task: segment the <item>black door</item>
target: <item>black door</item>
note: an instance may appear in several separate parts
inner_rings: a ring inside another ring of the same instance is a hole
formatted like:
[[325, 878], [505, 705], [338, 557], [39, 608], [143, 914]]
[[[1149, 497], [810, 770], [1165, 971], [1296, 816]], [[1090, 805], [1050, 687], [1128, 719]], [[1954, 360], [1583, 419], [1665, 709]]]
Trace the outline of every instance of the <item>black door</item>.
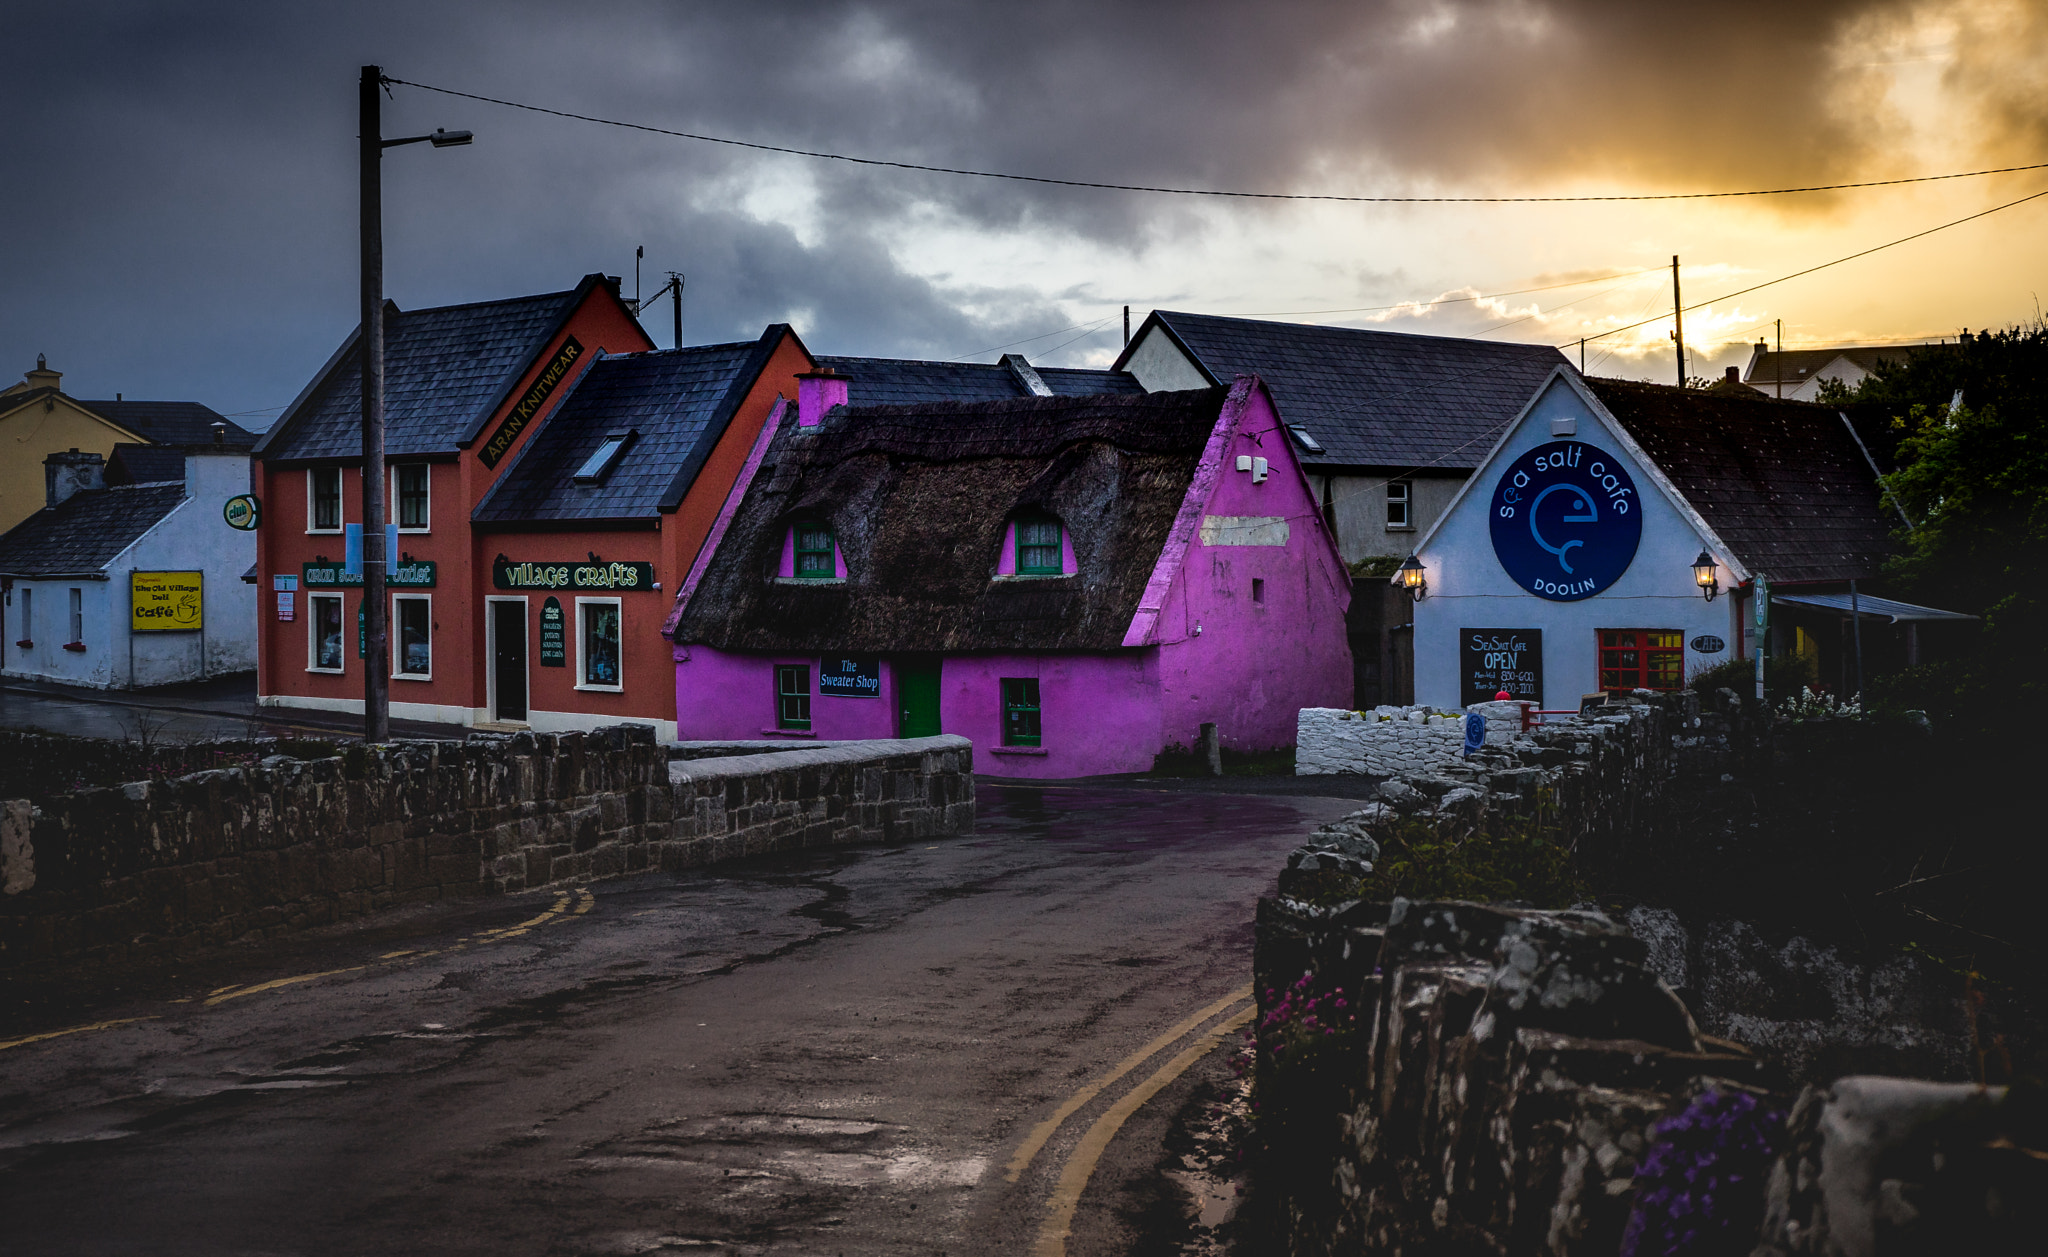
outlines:
[[524, 721], [527, 717], [527, 643], [524, 601], [491, 601], [495, 708], [493, 718], [498, 721]]

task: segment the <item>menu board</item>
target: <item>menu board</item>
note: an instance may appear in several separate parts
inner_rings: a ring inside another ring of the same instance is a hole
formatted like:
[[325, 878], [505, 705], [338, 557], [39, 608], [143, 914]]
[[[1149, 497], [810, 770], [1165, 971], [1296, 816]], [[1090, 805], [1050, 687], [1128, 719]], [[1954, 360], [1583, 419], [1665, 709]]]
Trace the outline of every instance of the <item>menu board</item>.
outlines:
[[565, 667], [567, 654], [564, 610], [556, 597], [550, 596], [545, 599], [540, 613], [539, 636], [539, 664], [544, 667]]
[[1460, 670], [1463, 705], [1493, 700], [1499, 691], [1506, 690], [1513, 699], [1530, 701], [1542, 706], [1542, 630], [1532, 628], [1460, 628]]

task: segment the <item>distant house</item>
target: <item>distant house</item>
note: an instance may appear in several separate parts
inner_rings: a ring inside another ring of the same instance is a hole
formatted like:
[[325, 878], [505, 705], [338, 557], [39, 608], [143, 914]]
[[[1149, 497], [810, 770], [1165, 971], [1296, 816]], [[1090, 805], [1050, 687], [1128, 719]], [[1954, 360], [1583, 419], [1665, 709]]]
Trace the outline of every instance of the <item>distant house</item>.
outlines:
[[1194, 745], [1203, 723], [1215, 722], [1225, 746], [1251, 749], [1291, 745], [1298, 708], [1348, 701], [1350, 682], [1343, 618], [1349, 592], [1341, 561], [1270, 396], [1255, 378], [1183, 392], [1020, 397], [1005, 401], [847, 406], [848, 377], [816, 373], [800, 380], [798, 404], [778, 406], [725, 513], [679, 595], [666, 631], [674, 644], [679, 736], [688, 739], [856, 738], [958, 733], [975, 741], [977, 770], [1010, 776], [1057, 777], [1146, 770], [1165, 747]]
[[1409, 602], [1390, 590], [1385, 576], [1433, 524], [1539, 384], [1567, 359], [1547, 346], [1153, 311], [1113, 365], [1149, 390], [1190, 388], [1225, 383], [1242, 373], [1255, 373], [1265, 382], [1294, 436], [1296, 449], [1346, 562], [1374, 575], [1361, 579], [1350, 613], [1355, 706], [1414, 702]]
[[1851, 582], [1861, 582], [1852, 611], [1862, 622], [1866, 674], [1910, 660], [1921, 625], [1966, 623], [1970, 617], [1873, 597], [1868, 583], [1880, 576], [1900, 522], [1845, 417], [1833, 407], [1576, 375], [1560, 367], [1535, 395], [1418, 550], [1427, 585], [1415, 615], [1417, 698], [1444, 707], [1469, 703], [1503, 689], [1549, 708], [1574, 708], [1588, 693], [1680, 689], [1701, 668], [1754, 655], [1758, 588], [1769, 589], [1769, 653], [1809, 659], [1816, 684], [1840, 692], [1854, 691]]
[[198, 446], [184, 451], [125, 445], [123, 450], [148, 450], [161, 464], [151, 475], [175, 471], [175, 477], [108, 486], [99, 453], [67, 450], [45, 459], [45, 506], [0, 536], [0, 644], [6, 675], [104, 688], [127, 688], [184, 681], [252, 669], [256, 662], [254, 589], [242, 578], [255, 554], [255, 535], [229, 527], [222, 512], [228, 500], [249, 490], [250, 461], [246, 451]]
[[[95, 454], [108, 463], [123, 445], [172, 451], [190, 447], [250, 451], [257, 436], [199, 403], [74, 399], [60, 388], [62, 373], [51, 369], [40, 355], [35, 369], [26, 373], [23, 381], [0, 391], [0, 447], [8, 456], [0, 461], [0, 532], [9, 529], [46, 506], [42, 462], [48, 454], [72, 451]], [[167, 452], [149, 473], [167, 480], [180, 479]]]
[[1812, 402], [1819, 401], [1822, 381], [1832, 380], [1852, 390], [1873, 372], [1881, 361], [1903, 362], [1910, 353], [1925, 347], [1917, 345], [1850, 346], [1777, 352], [1769, 349], [1766, 342], [1759, 341], [1753, 346], [1751, 358], [1743, 373], [1743, 382], [1772, 398]]

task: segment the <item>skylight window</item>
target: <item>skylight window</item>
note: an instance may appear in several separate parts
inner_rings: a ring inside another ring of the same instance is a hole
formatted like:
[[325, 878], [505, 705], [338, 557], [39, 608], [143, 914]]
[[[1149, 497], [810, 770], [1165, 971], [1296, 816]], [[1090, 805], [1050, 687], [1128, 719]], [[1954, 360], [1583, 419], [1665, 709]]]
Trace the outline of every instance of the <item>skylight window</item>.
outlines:
[[1324, 447], [1303, 427], [1289, 425], [1289, 432], [1304, 450], [1313, 453], [1324, 453]]
[[609, 432], [597, 449], [574, 474], [574, 481], [579, 484], [592, 484], [600, 481], [608, 474], [637, 433], [635, 430]]

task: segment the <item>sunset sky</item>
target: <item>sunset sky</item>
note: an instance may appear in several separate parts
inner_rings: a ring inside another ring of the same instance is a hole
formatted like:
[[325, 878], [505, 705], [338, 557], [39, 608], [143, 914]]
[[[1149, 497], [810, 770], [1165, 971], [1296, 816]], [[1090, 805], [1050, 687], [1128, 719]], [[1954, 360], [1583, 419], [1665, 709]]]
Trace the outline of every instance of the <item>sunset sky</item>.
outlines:
[[[10, 185], [0, 204], [10, 300], [0, 307], [0, 373], [10, 380], [45, 352], [73, 395], [193, 399], [264, 427], [356, 323], [355, 77], [367, 61], [399, 79], [669, 129], [888, 160], [1110, 183], [1359, 196], [1563, 196], [1725, 191], [1931, 175], [2048, 161], [2048, 6], [2023, 0], [1651, 3], [1640, 0], [1004, 4], [374, 3], [336, 5], [84, 3], [13, 20], [5, 86]], [[790, 321], [815, 352], [987, 360], [1004, 347], [1053, 364], [1107, 364], [1118, 349], [1121, 306], [1169, 308], [1562, 344], [1670, 310], [1669, 257], [1680, 254], [1688, 303], [1786, 275], [2048, 188], [2048, 169], [1898, 187], [1742, 200], [1550, 204], [1378, 205], [1250, 201], [1052, 187], [781, 156], [578, 122], [399, 87], [386, 105], [386, 135], [473, 129], [472, 148], [394, 150], [385, 160], [388, 295], [406, 309], [565, 288], [591, 270], [627, 276], [642, 244], [648, 291], [671, 269], [687, 273], [686, 340], [753, 339], [768, 321]], [[1695, 375], [1747, 359], [1743, 345], [1783, 318], [1786, 348], [1924, 337], [2035, 320], [2048, 278], [2048, 197], [1686, 316]], [[1590, 348], [1592, 372], [1670, 381], [1669, 317]], [[1498, 299], [1401, 306], [1624, 274], [1647, 273]], [[666, 306], [646, 317], [658, 344], [669, 343]]]

